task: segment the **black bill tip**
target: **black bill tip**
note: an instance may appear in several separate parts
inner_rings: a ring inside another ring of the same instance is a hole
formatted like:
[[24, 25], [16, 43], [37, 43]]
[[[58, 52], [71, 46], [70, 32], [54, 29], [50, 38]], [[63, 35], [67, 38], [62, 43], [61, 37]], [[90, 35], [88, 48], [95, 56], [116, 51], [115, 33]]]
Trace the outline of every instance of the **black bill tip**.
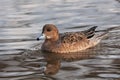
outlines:
[[39, 41], [41, 39], [38, 38], [35, 40]]

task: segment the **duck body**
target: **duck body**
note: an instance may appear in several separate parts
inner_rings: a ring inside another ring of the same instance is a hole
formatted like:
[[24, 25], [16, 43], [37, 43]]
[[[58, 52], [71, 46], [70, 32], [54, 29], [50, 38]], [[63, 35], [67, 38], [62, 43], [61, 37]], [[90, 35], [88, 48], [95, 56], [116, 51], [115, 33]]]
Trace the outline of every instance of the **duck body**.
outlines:
[[72, 32], [67, 32], [59, 34], [59, 32], [56, 26], [52, 24], [46, 24], [43, 28], [42, 34], [43, 35], [36, 39], [39, 40], [42, 38], [42, 39], [44, 38], [45, 40], [43, 44], [42, 45], [41, 50], [44, 51], [56, 53], [69, 53], [78, 52], [82, 50], [84, 50], [88, 48], [92, 47], [98, 44], [103, 36], [96, 37], [95, 34], [95, 30], [97, 26], [95, 26], [89, 29], [84, 31]]

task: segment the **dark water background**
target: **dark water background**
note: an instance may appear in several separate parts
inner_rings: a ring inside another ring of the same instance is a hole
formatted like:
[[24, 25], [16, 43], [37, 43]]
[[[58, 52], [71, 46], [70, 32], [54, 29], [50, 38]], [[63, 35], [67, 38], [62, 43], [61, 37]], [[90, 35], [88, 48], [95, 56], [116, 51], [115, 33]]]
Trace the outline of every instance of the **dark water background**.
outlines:
[[[0, 80], [120, 80], [120, 5], [119, 0], [0, 0]], [[81, 53], [67, 54], [59, 55], [55, 54], [43, 53], [38, 50], [40, 47], [43, 41], [39, 41], [39, 42], [35, 40], [37, 36], [41, 33], [42, 27], [42, 26], [47, 23], [52, 23], [56, 25], [60, 31], [60, 32], [79, 31], [87, 29], [94, 25], [98, 25], [97, 31], [100, 31], [109, 30], [109, 33], [107, 37], [101, 41], [101, 43], [95, 47], [91, 49], [89, 49]], [[55, 74], [51, 76], [49, 74]], [[46, 74], [48, 75], [44, 75], [43, 72]]]

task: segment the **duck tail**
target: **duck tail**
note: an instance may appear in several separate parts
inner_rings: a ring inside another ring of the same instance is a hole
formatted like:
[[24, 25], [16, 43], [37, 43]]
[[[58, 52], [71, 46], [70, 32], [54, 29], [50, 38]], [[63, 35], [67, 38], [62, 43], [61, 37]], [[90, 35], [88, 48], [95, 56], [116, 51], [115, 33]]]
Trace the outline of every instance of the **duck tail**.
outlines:
[[105, 38], [108, 34], [108, 31], [105, 32], [100, 35], [96, 36], [96, 38], [101, 40], [101, 39]]
[[95, 29], [99, 26], [94, 26], [89, 29], [85, 31], [84, 32], [84, 33], [87, 37], [88, 39], [93, 37], [95, 34]]
[[97, 35], [91, 38], [90, 40], [96, 44], [98, 44], [103, 38], [107, 37], [108, 33], [109, 32], [105, 32], [99, 35]]
[[86, 31], [95, 31], [95, 29], [99, 26], [94, 26], [89, 29]]

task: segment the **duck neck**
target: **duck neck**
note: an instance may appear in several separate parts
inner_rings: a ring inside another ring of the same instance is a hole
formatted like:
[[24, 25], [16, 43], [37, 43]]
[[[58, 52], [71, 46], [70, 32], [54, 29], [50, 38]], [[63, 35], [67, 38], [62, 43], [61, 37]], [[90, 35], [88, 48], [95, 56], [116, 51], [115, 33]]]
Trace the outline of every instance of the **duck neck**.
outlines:
[[46, 39], [47, 42], [57, 42], [59, 39], [59, 35], [54, 36], [56, 37], [50, 39]]
[[59, 34], [57, 34], [56, 37], [53, 38], [52, 41], [58, 41], [59, 39]]

